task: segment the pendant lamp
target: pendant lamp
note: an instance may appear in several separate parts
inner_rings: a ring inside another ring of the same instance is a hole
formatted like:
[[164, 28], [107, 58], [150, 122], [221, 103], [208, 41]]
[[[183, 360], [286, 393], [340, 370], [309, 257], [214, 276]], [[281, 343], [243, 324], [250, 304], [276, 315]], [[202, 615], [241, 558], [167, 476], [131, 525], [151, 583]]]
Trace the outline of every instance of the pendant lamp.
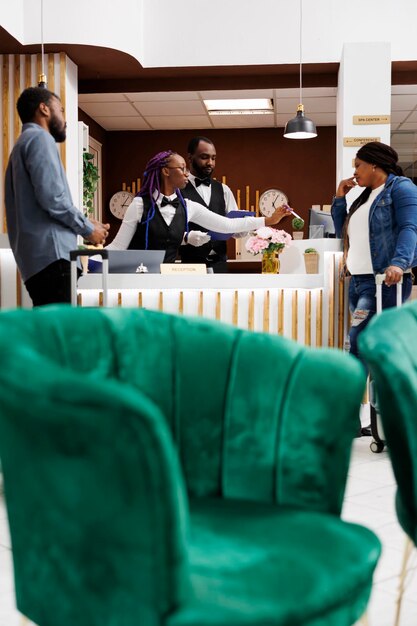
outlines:
[[40, 0], [41, 8], [41, 72], [39, 76], [38, 83], [38, 87], [47, 88], [47, 80], [46, 76], [44, 72], [44, 48], [43, 25], [43, 0]]
[[299, 67], [300, 93], [299, 104], [297, 108], [297, 112], [296, 116], [287, 122], [284, 132], [284, 137], [291, 139], [307, 139], [316, 137], [317, 133], [315, 123], [309, 118], [305, 117], [304, 108], [302, 101], [302, 0], [300, 0], [300, 35], [299, 39], [300, 43], [300, 69]]

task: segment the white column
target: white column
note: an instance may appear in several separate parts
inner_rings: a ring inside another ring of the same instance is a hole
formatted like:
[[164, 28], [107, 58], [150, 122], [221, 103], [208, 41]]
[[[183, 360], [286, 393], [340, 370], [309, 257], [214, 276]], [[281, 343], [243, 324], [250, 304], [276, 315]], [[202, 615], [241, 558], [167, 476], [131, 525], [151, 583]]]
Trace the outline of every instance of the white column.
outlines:
[[[369, 138], [378, 137], [382, 143], [390, 144], [390, 124], [354, 124], [353, 116], [382, 116], [390, 115], [391, 109], [391, 43], [381, 42], [375, 43], [344, 43], [338, 79], [337, 114], [337, 140], [336, 185], [341, 179], [353, 176], [353, 167], [352, 163], [360, 146], [344, 147], [344, 137]], [[349, 194], [349, 202], [353, 201], [360, 193], [361, 189], [355, 190]]]

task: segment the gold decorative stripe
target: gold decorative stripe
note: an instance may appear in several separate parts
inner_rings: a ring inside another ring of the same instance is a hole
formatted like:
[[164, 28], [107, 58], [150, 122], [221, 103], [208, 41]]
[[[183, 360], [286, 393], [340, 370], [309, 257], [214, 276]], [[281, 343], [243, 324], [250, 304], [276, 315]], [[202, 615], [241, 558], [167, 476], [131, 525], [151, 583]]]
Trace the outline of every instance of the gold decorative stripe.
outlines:
[[277, 330], [278, 334], [282, 336], [284, 332], [284, 290], [280, 288], [278, 296], [278, 323]]
[[221, 320], [221, 292], [217, 292], [216, 297], [215, 315], [215, 319], [219, 321]]
[[16, 268], [16, 304], [17, 308], [21, 308], [22, 304], [22, 297], [21, 276], [19, 271], [17, 267]]
[[254, 291], [251, 291], [250, 294], [249, 298], [248, 313], [248, 329], [250, 330], [254, 330], [254, 312], [255, 298]]
[[31, 86], [32, 85], [32, 81], [31, 77], [32, 73], [32, 60], [30, 55], [25, 55], [25, 88], [27, 88]]
[[297, 341], [298, 337], [298, 291], [294, 290], [292, 298], [292, 339]]
[[120, 292], [118, 292], [117, 302], [117, 306], [120, 307], [122, 307], [122, 293]]
[[270, 323], [270, 294], [269, 290], [266, 290], [264, 294], [263, 315], [263, 332], [269, 333]]
[[138, 295], [138, 306], [139, 308], [143, 308], [143, 296], [142, 292], [139, 292]]
[[234, 293], [233, 297], [232, 318], [232, 324], [236, 326], [238, 325], [238, 321], [239, 303], [239, 294], [237, 290], [235, 290]]
[[48, 57], [48, 68], [47, 73], [48, 89], [53, 92], [55, 91], [55, 81], [54, 60], [54, 54], [49, 52]]
[[340, 256], [338, 264], [338, 328], [338, 348], [343, 349], [344, 345], [344, 278], [341, 276], [343, 264], [343, 258]]
[[14, 55], [14, 100], [13, 104], [14, 118], [14, 141], [15, 143], [21, 131], [21, 124], [19, 116], [16, 109], [16, 103], [21, 91], [20, 86], [20, 78], [21, 68], [20, 59], [20, 55]]
[[99, 293], [99, 307], [103, 307], [103, 293], [101, 290]]
[[307, 290], [305, 296], [305, 345], [311, 346], [311, 290]]
[[329, 271], [328, 302], [328, 347], [334, 347], [334, 326], [335, 322], [334, 317], [334, 282], [335, 280], [334, 255], [332, 255], [332, 258], [329, 263]]
[[77, 295], [77, 304], [78, 306], [82, 306], [82, 295], [83, 294], [79, 293]]
[[[66, 106], [66, 56], [64, 52], [60, 52], [60, 99], [65, 112]], [[60, 143], [61, 159], [65, 170], [66, 168], [66, 142]]]
[[[2, 87], [3, 93], [2, 101], [3, 119], [3, 182], [5, 177], [5, 173], [7, 166], [10, 148], [9, 145], [9, 126], [10, 122], [9, 111], [9, 67], [10, 55], [5, 54], [3, 57], [3, 83]], [[7, 229], [5, 207], [3, 207], [3, 219], [2, 232], [6, 233]]]
[[204, 295], [203, 291], [201, 291], [199, 292], [198, 305], [198, 314], [199, 316], [203, 316], [204, 314]]
[[179, 296], [179, 305], [178, 310], [179, 314], [183, 314], [184, 312], [184, 295], [183, 291], [180, 291]]
[[36, 76], [36, 84], [38, 84], [40, 75], [41, 75], [42, 71], [42, 56], [41, 54], [37, 54], [36, 57], [36, 69], [37, 67]]
[[164, 301], [163, 292], [161, 291], [159, 292], [158, 305], [158, 309], [159, 311], [163, 311], [164, 305]]
[[320, 289], [316, 301], [316, 347], [322, 347], [323, 343], [322, 327], [323, 325], [323, 291], [324, 290]]

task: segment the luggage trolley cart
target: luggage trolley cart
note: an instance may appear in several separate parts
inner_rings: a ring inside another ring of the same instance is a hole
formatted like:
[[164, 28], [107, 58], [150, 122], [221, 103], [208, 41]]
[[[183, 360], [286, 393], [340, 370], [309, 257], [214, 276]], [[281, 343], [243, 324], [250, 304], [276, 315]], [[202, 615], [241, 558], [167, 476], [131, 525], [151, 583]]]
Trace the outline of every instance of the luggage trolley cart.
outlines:
[[[370, 446], [371, 451], [375, 453], [381, 453], [384, 449], [386, 444], [378, 411], [378, 404], [373, 380], [370, 378], [369, 388], [370, 396], [370, 415], [372, 440]], [[385, 274], [378, 274], [375, 276], [376, 286], [376, 310], [377, 314], [382, 313], [382, 285], [385, 279]], [[396, 306], [399, 307], [402, 303], [402, 279], [396, 286], [397, 290], [396, 297]]]
[[85, 256], [90, 257], [99, 255], [103, 258], [102, 277], [103, 303], [104, 307], [108, 306], [108, 251], [104, 249], [93, 250], [89, 249], [81, 249], [70, 251], [71, 271], [71, 306], [77, 306], [77, 267], [76, 262], [78, 257]]

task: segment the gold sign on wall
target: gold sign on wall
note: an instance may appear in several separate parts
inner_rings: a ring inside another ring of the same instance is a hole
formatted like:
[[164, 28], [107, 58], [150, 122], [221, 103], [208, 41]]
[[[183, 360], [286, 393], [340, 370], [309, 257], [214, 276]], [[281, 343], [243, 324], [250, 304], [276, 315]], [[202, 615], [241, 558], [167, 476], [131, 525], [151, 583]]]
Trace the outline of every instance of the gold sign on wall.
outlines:
[[390, 115], [354, 115], [353, 118], [353, 124], [357, 125], [380, 124], [390, 124]]
[[344, 137], [343, 140], [343, 146], [346, 147], [359, 147], [365, 145], [366, 143], [373, 142], [380, 142], [382, 138], [378, 137]]

